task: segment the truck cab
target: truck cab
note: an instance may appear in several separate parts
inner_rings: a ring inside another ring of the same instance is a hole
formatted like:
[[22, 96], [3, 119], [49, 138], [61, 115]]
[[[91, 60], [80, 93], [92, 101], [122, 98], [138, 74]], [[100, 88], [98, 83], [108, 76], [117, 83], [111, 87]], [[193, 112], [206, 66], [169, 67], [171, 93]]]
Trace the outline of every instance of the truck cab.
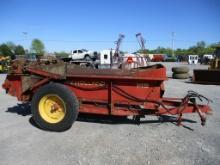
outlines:
[[191, 64], [198, 64], [199, 56], [197, 55], [189, 55], [188, 58], [188, 63]]
[[76, 49], [78, 50], [73, 50], [69, 56], [69, 58], [71, 58], [73, 60], [84, 60], [88, 61], [92, 59], [93, 57], [94, 59], [94, 53], [92, 53], [92, 52], [85, 49]]

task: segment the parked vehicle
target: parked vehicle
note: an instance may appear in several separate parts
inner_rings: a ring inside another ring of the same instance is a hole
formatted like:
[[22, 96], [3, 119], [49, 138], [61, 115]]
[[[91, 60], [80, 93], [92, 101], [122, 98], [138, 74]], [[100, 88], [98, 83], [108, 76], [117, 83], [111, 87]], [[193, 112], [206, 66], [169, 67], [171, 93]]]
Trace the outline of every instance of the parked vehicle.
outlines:
[[207, 54], [203, 55], [203, 58], [207, 58], [211, 60], [214, 59], [213, 55], [210, 55]]
[[179, 62], [188, 62], [188, 56], [186, 55], [176, 55], [178, 63]]
[[153, 58], [150, 60], [153, 62], [164, 62], [165, 59], [164, 54], [153, 54]]
[[197, 55], [188, 55], [188, 64], [198, 64], [199, 58], [199, 56]]
[[170, 55], [165, 55], [164, 60], [166, 62], [174, 62], [178, 61], [177, 58], [177, 57]]
[[89, 51], [85, 49], [76, 49], [78, 50], [73, 50], [69, 56], [70, 59], [71, 57], [71, 60], [87, 60], [85, 61], [94, 60], [96, 57], [97, 59], [97, 52], [95, 51]]
[[205, 54], [207, 55], [203, 55], [201, 59], [201, 64], [207, 64], [205, 65], [210, 64], [211, 60], [212, 60], [214, 59], [213, 55], [211, 55]]
[[113, 58], [112, 60], [114, 53], [115, 55], [115, 50], [113, 49], [108, 49], [100, 51], [100, 65], [111, 65], [113, 61]]

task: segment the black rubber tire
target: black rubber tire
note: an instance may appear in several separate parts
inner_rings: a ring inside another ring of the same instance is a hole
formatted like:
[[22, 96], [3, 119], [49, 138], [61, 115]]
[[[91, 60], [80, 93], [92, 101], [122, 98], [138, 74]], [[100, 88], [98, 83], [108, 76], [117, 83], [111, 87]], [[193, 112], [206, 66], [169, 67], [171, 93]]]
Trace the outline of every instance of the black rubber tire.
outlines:
[[188, 79], [189, 77], [189, 73], [173, 73], [172, 77], [175, 79]]
[[91, 59], [91, 58], [88, 54], [84, 56], [84, 60], [86, 61], [90, 61]]
[[[73, 92], [64, 85], [56, 83], [50, 83], [46, 85], [45, 85], [38, 89], [36, 93], [34, 95], [31, 102], [31, 110], [33, 117], [34, 120], [39, 127], [45, 130], [47, 130], [59, 132], [64, 131], [70, 128], [77, 118], [78, 117], [79, 105], [78, 101], [76, 97]], [[50, 123], [44, 120], [41, 116], [38, 109], [39, 102], [41, 98], [48, 94], [55, 94], [59, 96], [64, 102], [66, 107], [66, 112], [64, 118], [60, 122], [56, 123]]]
[[180, 67], [173, 67], [172, 70], [173, 73], [181, 74], [182, 73], [188, 73], [189, 72], [189, 68], [187, 67], [184, 66]]

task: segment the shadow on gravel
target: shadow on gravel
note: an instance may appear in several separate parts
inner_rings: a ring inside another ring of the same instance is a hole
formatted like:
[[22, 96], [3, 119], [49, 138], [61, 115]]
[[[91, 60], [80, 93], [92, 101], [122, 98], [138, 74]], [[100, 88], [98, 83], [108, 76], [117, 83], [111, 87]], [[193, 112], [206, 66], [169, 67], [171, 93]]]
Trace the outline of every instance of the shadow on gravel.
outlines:
[[[177, 119], [176, 117], [172, 116], [164, 115], [160, 116], [158, 120], [143, 120], [142, 118], [140, 122], [138, 122], [132, 119], [126, 117], [112, 116], [101, 115], [87, 114], [83, 114], [79, 113], [77, 120], [77, 121], [82, 122], [87, 122], [105, 124], [138, 124], [136, 125], [143, 124], [147, 124], [156, 123], [160, 124], [165, 123], [171, 123], [176, 125]], [[6, 110], [6, 112], [13, 113], [23, 116], [31, 115], [31, 110], [29, 102], [24, 104], [18, 104], [15, 106], [11, 107]], [[183, 117], [182, 122], [183, 123], [197, 123], [196, 121], [188, 119], [184, 119]], [[38, 128], [39, 128], [37, 124], [34, 121], [32, 117], [29, 120], [30, 124]], [[183, 127], [187, 129], [192, 130], [191, 128], [184, 125], [182, 125]]]
[[31, 115], [31, 111], [30, 104], [28, 103], [24, 103], [22, 104], [17, 104], [16, 106], [10, 107], [6, 110], [6, 112], [15, 113], [19, 115], [24, 116]]
[[134, 123], [134, 121], [130, 119], [126, 118], [128, 117], [111, 116], [102, 115], [88, 114], [83, 114], [79, 113], [77, 120], [77, 121], [82, 122], [101, 123], [99, 124], [129, 124]]
[[[127, 118], [127, 117], [109, 116], [102, 115], [86, 114], [79, 114], [77, 121], [82, 122], [90, 122], [94, 123], [109, 124], [142, 124], [159, 123], [171, 123], [176, 124], [177, 120], [177, 118], [172, 116], [164, 115], [160, 116], [159, 119], [160, 120], [141, 120], [140, 123], [138, 123], [132, 119]], [[184, 119], [183, 117], [182, 122], [185, 123], [197, 123], [196, 121], [188, 119]]]

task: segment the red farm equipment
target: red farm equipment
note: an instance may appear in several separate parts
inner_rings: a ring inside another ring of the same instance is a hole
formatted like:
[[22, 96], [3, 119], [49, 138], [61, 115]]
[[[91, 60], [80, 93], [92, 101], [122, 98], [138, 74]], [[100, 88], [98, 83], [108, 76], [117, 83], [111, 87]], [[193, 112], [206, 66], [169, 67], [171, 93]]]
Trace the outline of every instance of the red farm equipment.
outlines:
[[164, 98], [164, 81], [167, 80], [165, 67], [159, 64], [141, 68], [128, 70], [116, 69], [101, 69], [81, 68], [75, 65], [55, 61], [49, 62], [43, 61], [14, 60], [11, 65], [10, 69], [3, 86], [7, 93], [16, 97], [19, 101], [26, 102], [31, 102], [31, 112], [36, 123], [43, 129], [54, 131], [64, 131], [71, 127], [73, 122], [77, 119], [78, 113], [84, 113], [119, 116], [133, 116], [136, 121], [139, 121], [141, 116], [150, 115], [160, 116], [165, 114], [174, 115], [178, 115], [177, 125], [181, 123], [183, 113], [198, 113], [201, 119], [202, 125], [205, 125], [205, 114], [211, 112], [211, 110], [208, 105], [197, 105], [196, 98], [209, 100], [202, 96], [190, 90], [184, 98]]

